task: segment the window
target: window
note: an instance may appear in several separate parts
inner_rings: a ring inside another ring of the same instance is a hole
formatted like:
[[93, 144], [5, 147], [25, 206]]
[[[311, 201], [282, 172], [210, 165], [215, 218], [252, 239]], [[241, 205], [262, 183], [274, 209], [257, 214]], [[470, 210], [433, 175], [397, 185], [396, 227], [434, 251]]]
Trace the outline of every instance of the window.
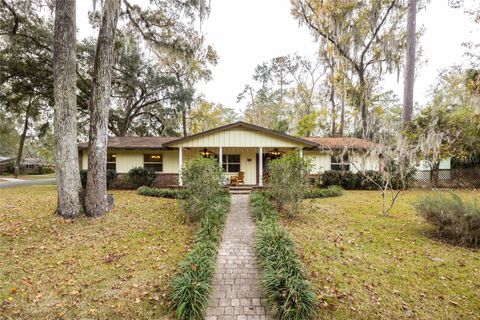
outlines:
[[117, 154], [107, 153], [107, 170], [111, 170], [116, 171], [116, 155]]
[[331, 157], [331, 170], [336, 171], [348, 171], [350, 170], [350, 166], [348, 156], [348, 154], [345, 154], [341, 155], [335, 155]]
[[144, 168], [148, 168], [152, 169], [156, 172], [162, 172], [163, 170], [163, 159], [162, 154], [144, 154]]
[[223, 155], [222, 158], [224, 171], [230, 173], [235, 173], [240, 172], [240, 155]]

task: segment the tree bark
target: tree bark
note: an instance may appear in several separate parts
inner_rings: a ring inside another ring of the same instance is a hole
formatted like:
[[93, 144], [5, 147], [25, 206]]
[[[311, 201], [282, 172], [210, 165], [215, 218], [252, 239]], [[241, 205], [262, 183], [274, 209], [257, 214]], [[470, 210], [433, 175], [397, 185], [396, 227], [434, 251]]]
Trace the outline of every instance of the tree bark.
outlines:
[[186, 108], [185, 103], [183, 103], [182, 118], [182, 123], [183, 135], [185, 138], [188, 134], [187, 129], [187, 123], [186, 119], [187, 115], [187, 111]]
[[407, 35], [406, 58], [406, 62], [404, 84], [403, 109], [403, 124], [407, 123], [411, 120], [413, 111], [413, 99], [415, 75], [416, 45], [416, 22], [417, 0], [409, 0], [408, 8], [407, 27]]
[[63, 217], [74, 218], [82, 214], [81, 191], [77, 143], [77, 129], [76, 80], [76, 7], [75, 0], [56, 0], [55, 7], [54, 38], [53, 68], [54, 80], [54, 97], [55, 101], [54, 118], [55, 157], [58, 200], [58, 206], [56, 212]]
[[339, 136], [343, 136], [344, 135], [345, 117], [345, 97], [346, 96], [342, 95], [341, 100], [341, 108], [340, 123], [339, 132]]
[[337, 113], [335, 99], [335, 86], [332, 81], [331, 86], [330, 94], [331, 108], [331, 114], [332, 112], [331, 119], [331, 135], [334, 136], [335, 136], [336, 132], [336, 117]]
[[20, 137], [19, 145], [17, 153], [14, 171], [14, 175], [16, 179], [20, 174], [20, 168], [23, 151], [25, 139], [26, 139], [26, 135], [28, 131], [28, 123], [30, 115], [31, 103], [32, 103], [31, 98], [28, 103], [25, 115], [24, 127], [23, 128], [22, 133]]
[[367, 120], [368, 122], [367, 107], [367, 95], [366, 97], [367, 91], [366, 84], [363, 73], [359, 73], [360, 97], [360, 104], [361, 118], [362, 136], [364, 139], [368, 137], [368, 125]]
[[86, 214], [90, 216], [98, 216], [102, 215], [108, 211], [107, 182], [106, 177], [108, 125], [108, 114], [109, 100], [111, 88], [111, 72], [114, 60], [114, 47], [116, 27], [120, 11], [120, 0], [105, 0], [102, 10], [103, 14], [97, 42], [92, 89], [92, 94], [90, 104], [89, 155], [85, 204]]

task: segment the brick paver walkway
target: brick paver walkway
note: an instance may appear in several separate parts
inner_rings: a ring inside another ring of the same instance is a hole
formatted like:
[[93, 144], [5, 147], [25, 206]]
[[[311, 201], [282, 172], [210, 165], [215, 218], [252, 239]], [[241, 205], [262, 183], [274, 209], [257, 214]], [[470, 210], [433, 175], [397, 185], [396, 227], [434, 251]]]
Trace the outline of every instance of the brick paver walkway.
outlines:
[[254, 255], [255, 225], [250, 215], [248, 195], [232, 195], [231, 209], [227, 219], [222, 241], [218, 254], [217, 269], [214, 279], [212, 293], [206, 313], [206, 320], [235, 320], [272, 319], [267, 307], [259, 282], [260, 272]]

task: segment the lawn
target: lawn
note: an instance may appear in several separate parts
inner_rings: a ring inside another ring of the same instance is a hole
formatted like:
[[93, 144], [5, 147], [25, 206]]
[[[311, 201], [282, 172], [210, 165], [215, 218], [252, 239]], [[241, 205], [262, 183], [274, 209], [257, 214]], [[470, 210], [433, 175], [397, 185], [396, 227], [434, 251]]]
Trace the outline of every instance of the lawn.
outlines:
[[[302, 258], [318, 292], [321, 305], [319, 317], [329, 319], [399, 319], [406, 318], [429, 319], [480, 319], [480, 250], [452, 245], [437, 239], [434, 235], [433, 228], [425, 223], [415, 213], [412, 204], [425, 191], [411, 191], [402, 196], [388, 218], [381, 216], [379, 192], [363, 191], [346, 191], [342, 197], [325, 199], [305, 200], [299, 217], [282, 221], [294, 238]], [[467, 198], [476, 192], [462, 192]]]
[[178, 263], [185, 255], [189, 247], [194, 227], [187, 224], [176, 200], [140, 196], [131, 191], [113, 191], [117, 207], [102, 218], [69, 221], [55, 216], [56, 196], [55, 186], [33, 186], [0, 190], [0, 318], [27, 319], [136, 319], [171, 318], [171, 310], [167, 307], [166, 296], [169, 283], [175, 273]]

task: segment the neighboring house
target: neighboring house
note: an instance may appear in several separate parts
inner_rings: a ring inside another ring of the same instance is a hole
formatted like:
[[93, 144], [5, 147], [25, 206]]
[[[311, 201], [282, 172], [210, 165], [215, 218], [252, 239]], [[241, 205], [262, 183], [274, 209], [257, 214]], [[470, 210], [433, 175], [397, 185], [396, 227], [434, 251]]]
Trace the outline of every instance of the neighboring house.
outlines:
[[[48, 160], [41, 158], [34, 158], [31, 157], [22, 159], [20, 166], [20, 170], [22, 174], [42, 173], [48, 171], [54, 171], [55, 167], [54, 163]], [[13, 167], [14, 169], [16, 158], [7, 158], [0, 161], [0, 174], [5, 173], [12, 173]]]
[[[119, 174], [125, 174], [134, 167], [153, 168], [157, 173], [157, 186], [165, 186], [183, 185], [178, 172], [188, 161], [200, 155], [218, 158], [228, 178], [241, 172], [245, 172], [245, 184], [262, 186], [265, 178], [268, 174], [268, 161], [280, 157], [287, 152], [297, 150], [313, 162], [312, 174], [318, 174], [328, 170], [346, 170], [354, 172], [358, 170], [379, 170], [380, 157], [373, 150], [375, 146], [372, 142], [366, 140], [354, 138], [324, 138], [318, 137], [298, 138], [244, 122], [238, 122], [185, 137], [112, 137], [108, 139], [107, 168], [115, 170]], [[80, 168], [88, 169], [88, 143], [79, 143]]]

